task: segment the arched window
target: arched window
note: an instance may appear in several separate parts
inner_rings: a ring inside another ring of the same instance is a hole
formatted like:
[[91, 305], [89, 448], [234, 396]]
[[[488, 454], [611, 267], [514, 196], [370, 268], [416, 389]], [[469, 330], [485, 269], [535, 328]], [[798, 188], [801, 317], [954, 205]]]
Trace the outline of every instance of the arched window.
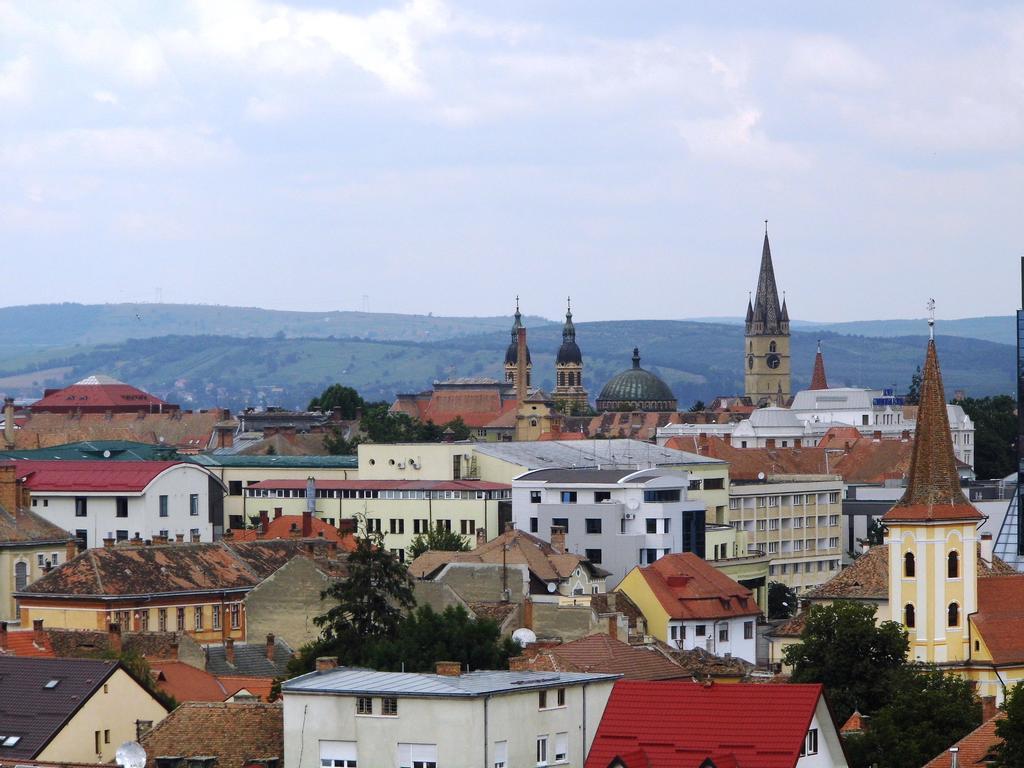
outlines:
[[915, 577], [915, 557], [913, 553], [907, 552], [904, 556], [904, 577]]
[[776, 343], [773, 339], [773, 341], [771, 341], [769, 346], [769, 350], [771, 353], [775, 353], [777, 351], [776, 347]]
[[959, 607], [957, 603], [951, 603], [948, 608], [948, 618], [947, 622], [948, 626], [953, 627], [959, 626]]
[[948, 578], [959, 578], [959, 556], [957, 550], [953, 550], [949, 552], [947, 559], [947, 572]]
[[904, 609], [904, 623], [907, 628], [915, 628], [915, 610], [913, 604], [907, 604]]

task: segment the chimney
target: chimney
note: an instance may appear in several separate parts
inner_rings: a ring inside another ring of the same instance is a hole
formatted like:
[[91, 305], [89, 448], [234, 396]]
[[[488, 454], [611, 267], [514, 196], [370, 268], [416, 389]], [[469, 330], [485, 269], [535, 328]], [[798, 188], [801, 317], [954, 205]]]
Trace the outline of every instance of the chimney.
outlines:
[[114, 653], [120, 654], [122, 650], [122, 634], [120, 625], [117, 623], [110, 623], [108, 626], [108, 638], [109, 650]]
[[272, 662], [274, 661], [276, 645], [274, 633], [268, 633], [266, 637], [266, 656], [268, 660]]
[[268, 534], [269, 520], [268, 514], [266, 510], [259, 510], [260, 532], [264, 535]]
[[955, 746], [949, 747], [950, 759], [950, 768], [959, 768], [959, 747]]
[[[225, 530], [222, 535], [222, 539], [227, 540], [234, 540], [234, 534], [233, 530], [229, 528], [229, 529]], [[154, 543], [156, 543], [155, 538], [154, 536]]]
[[227, 663], [234, 665], [235, 659], [234, 638], [228, 637], [224, 639], [225, 657]]
[[65, 561], [71, 560], [78, 555], [78, 544], [77, 540], [73, 539], [66, 542]]
[[302, 521], [301, 534], [303, 538], [308, 538], [312, 536], [312, 515], [308, 510], [304, 510], [302, 514]]
[[873, 439], [876, 440], [881, 440], [882, 438], [882, 434], [881, 430], [874, 430], [873, 433]]
[[510, 657], [508, 661], [510, 671], [525, 671], [529, 670], [529, 660], [526, 656]]
[[516, 381], [516, 397], [520, 405], [525, 401], [528, 394], [527, 379], [527, 361], [526, 328], [519, 328], [517, 331], [517, 358]]
[[989, 564], [991, 564], [993, 557], [993, 537], [991, 533], [982, 533], [980, 539], [981, 537], [980, 547], [982, 560]]
[[477, 528], [476, 533], [476, 546], [480, 547], [487, 543], [486, 528]]
[[994, 695], [981, 697], [982, 707], [982, 723], [986, 722], [995, 716], [998, 711], [996, 704]]
[[0, 651], [5, 651], [8, 647], [8, 630], [6, 621], [0, 621]]
[[794, 441], [794, 447], [797, 448], [801, 448], [802, 446], [802, 439], [800, 438], [795, 438]]
[[4, 441], [6, 449], [13, 449], [15, 446], [15, 430], [14, 399], [11, 397], [4, 397], [4, 415], [5, 419], [4, 428]]
[[552, 526], [550, 534], [550, 544], [557, 554], [565, 554], [565, 529], [561, 526]]
[[461, 663], [456, 661], [437, 661], [435, 664], [435, 673], [439, 676], [444, 676], [459, 677], [461, 674]]
[[338, 668], [338, 657], [324, 656], [326, 657], [317, 657], [315, 667], [317, 673], [324, 673], [332, 670]]
[[45, 644], [45, 640], [46, 638], [42, 619], [33, 619], [33, 643], [37, 646], [42, 648]]
[[229, 448], [233, 447], [233, 441], [234, 431], [233, 427], [225, 427], [223, 428], [218, 428], [218, 446], [222, 448]]
[[19, 493], [16, 468], [13, 462], [0, 464], [0, 506], [12, 515], [17, 515], [19, 507]]
[[175, 534], [175, 542], [178, 543], [183, 543], [184, 539], [184, 534], [180, 533], [176, 533], [178, 534]]
[[613, 615], [608, 616], [607, 625], [608, 623], [608, 635], [613, 639], [618, 640], [618, 629], [617, 616]]
[[513, 521], [509, 520], [510, 521], [506, 521], [504, 528], [504, 532], [507, 533], [511, 532], [515, 530], [515, 525]]
[[443, 434], [442, 439], [444, 443], [453, 443], [455, 439], [455, 434], [454, 430], [450, 426], [444, 430]]
[[337, 530], [341, 536], [354, 535], [356, 531], [356, 520], [353, 518], [344, 518], [339, 520]]
[[283, 514], [283, 508], [281, 507], [275, 507], [274, 510], [274, 518], [275, 520], [280, 518]]
[[197, 532], [191, 534], [190, 539], [191, 543], [199, 543], [200, 541], [200, 534]]
[[528, 596], [524, 600], [522, 604], [522, 623], [525, 628], [533, 629], [534, 613], [532, 598]]
[[141, 546], [143, 542], [141, 537], [140, 532], [136, 531], [133, 537], [130, 541], [131, 546]]
[[110, 549], [114, 547], [116, 541], [113, 537], [109, 535], [103, 538], [103, 547], [106, 549]]

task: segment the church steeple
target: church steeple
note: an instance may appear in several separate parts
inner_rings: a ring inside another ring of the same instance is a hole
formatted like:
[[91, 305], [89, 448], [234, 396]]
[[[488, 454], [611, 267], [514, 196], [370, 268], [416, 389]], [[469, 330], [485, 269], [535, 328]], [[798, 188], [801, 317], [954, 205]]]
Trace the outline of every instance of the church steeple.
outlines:
[[810, 390], [823, 390], [828, 388], [820, 340], [818, 340], [817, 348], [810, 387]]
[[[753, 308], [753, 315], [752, 322], [748, 324], [747, 333], [774, 335], [786, 332], [779, 326], [783, 316], [783, 311], [780, 305], [778, 289], [776, 283], [768, 235], [766, 230], [764, 238], [758, 281]], [[788, 324], [788, 311], [785, 318]]]
[[756, 291], [751, 302], [749, 296], [745, 322], [744, 367], [744, 393], [755, 406], [768, 405], [787, 406], [791, 395], [790, 341], [790, 323], [788, 307], [785, 298], [780, 304], [766, 223]]
[[588, 395], [582, 384], [583, 363], [581, 350], [576, 342], [576, 330], [573, 322], [571, 308], [571, 299], [567, 299], [566, 317], [562, 334], [562, 343], [556, 355], [556, 386], [553, 393], [553, 398], [560, 406], [563, 412], [570, 415], [585, 412], [588, 404]]
[[[511, 331], [511, 340], [506, 352], [504, 361], [505, 379], [508, 383], [515, 384], [515, 377], [518, 361], [518, 331], [523, 327], [519, 304], [519, 297], [516, 295], [516, 307], [514, 315], [514, 322]], [[530, 386], [532, 362], [528, 346], [526, 352], [527, 374], [527, 385]]]

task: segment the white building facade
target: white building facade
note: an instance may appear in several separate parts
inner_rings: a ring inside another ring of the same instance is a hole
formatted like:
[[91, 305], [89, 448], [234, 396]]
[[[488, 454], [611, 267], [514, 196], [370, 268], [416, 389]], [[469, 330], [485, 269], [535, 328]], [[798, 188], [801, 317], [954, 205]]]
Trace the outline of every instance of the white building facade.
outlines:
[[379, 672], [322, 666], [320, 670], [284, 683], [284, 764], [290, 768], [439, 768], [463, 768], [528, 766], [582, 768], [613, 686], [616, 675], [500, 671], [458, 674], [458, 665], [439, 675]]

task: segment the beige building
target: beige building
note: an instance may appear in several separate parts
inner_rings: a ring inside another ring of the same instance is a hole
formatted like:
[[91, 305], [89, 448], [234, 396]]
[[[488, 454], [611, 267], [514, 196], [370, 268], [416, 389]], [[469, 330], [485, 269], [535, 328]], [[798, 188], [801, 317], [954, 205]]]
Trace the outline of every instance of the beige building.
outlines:
[[784, 406], [788, 404], [791, 392], [790, 322], [785, 299], [780, 306], [767, 231], [764, 240], [757, 289], [753, 302], [748, 302], [746, 317], [744, 352], [745, 394], [755, 405], [769, 405]]
[[0, 656], [0, 676], [3, 680], [3, 700], [0, 704], [0, 735], [4, 736], [2, 757], [13, 762], [32, 760], [60, 763], [84, 763], [91, 764], [112, 762], [118, 747], [125, 742], [138, 740], [140, 736], [166, 717], [167, 709], [118, 662], [87, 659], [52, 659]]
[[841, 532], [843, 481], [837, 476], [769, 476], [766, 481], [746, 484], [734, 483], [730, 487], [729, 516], [733, 527], [746, 533], [748, 549], [766, 552], [769, 560], [769, 581], [781, 581], [799, 593], [815, 588], [829, 579], [839, 570], [842, 555]]

